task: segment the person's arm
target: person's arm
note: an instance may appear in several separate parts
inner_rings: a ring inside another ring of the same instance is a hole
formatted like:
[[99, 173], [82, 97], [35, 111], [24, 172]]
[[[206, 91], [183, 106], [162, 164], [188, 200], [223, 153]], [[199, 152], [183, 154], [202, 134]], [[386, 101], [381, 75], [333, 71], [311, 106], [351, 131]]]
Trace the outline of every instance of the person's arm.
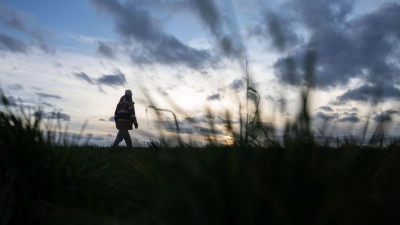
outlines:
[[136, 130], [138, 128], [138, 124], [136, 118], [134, 106], [134, 102], [130, 102], [129, 105], [128, 112], [130, 116], [130, 120], [134, 125]]
[[118, 104], [117, 106], [114, 113], [114, 119], [116, 125], [117, 123], [117, 118], [118, 120], [117, 114]]

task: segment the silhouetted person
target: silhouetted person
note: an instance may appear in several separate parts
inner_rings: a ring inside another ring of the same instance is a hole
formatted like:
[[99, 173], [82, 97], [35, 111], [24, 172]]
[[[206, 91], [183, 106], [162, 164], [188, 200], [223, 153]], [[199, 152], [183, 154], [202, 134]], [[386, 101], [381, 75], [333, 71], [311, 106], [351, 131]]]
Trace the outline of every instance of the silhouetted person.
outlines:
[[135, 104], [132, 100], [132, 94], [131, 90], [126, 90], [125, 95], [121, 97], [114, 114], [114, 119], [116, 124], [116, 128], [119, 130], [116, 138], [114, 142], [113, 147], [116, 147], [123, 140], [125, 140], [126, 146], [132, 148], [133, 146], [132, 141], [130, 136], [128, 130], [132, 130], [132, 124], [134, 125], [136, 130], [138, 128], [138, 124], [136, 119], [134, 105]]

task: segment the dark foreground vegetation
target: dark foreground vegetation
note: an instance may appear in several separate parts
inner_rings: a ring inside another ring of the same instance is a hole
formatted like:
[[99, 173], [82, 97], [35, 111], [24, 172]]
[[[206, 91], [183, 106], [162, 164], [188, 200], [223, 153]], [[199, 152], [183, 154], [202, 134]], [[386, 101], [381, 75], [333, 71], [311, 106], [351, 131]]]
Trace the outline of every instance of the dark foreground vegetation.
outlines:
[[104, 147], [88, 144], [79, 146], [65, 140], [57, 141], [54, 134], [40, 131], [40, 117], [16, 116], [7, 111], [0, 114], [0, 225], [17, 224], [286, 224], [399, 224], [400, 220], [400, 154], [399, 141], [395, 140], [385, 143], [362, 145], [354, 138], [348, 137], [336, 141], [334, 146], [321, 143], [311, 135], [296, 135], [288, 137], [281, 143], [271, 141], [267, 144], [257, 145], [251, 142], [236, 142], [230, 146], [211, 144], [200, 146], [182, 143], [174, 147], [162, 142], [150, 141], [146, 147], [137, 147], [133, 149]]

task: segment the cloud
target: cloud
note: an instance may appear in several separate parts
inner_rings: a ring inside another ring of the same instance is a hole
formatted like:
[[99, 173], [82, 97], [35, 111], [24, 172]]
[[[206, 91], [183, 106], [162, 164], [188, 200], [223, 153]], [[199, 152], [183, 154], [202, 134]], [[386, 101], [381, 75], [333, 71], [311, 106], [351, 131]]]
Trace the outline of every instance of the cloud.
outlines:
[[222, 23], [222, 19], [219, 13], [219, 12], [218, 8], [214, 1], [210, 0], [191, 0], [190, 3], [192, 7], [205, 24], [209, 27], [212, 33], [217, 36], [220, 35]]
[[50, 112], [38, 111], [34, 113], [36, 114], [40, 114], [42, 118], [47, 119], [51, 119], [49, 120], [55, 119], [65, 121], [70, 121], [71, 117], [67, 114], [60, 112]]
[[183, 80], [184, 78], [184, 76], [182, 74], [178, 73], [175, 75], [175, 79], [176, 78], [179, 80]]
[[98, 41], [98, 45], [97, 52], [102, 55], [108, 57], [106, 58], [114, 59], [115, 57], [115, 53], [113, 49], [110, 45], [110, 43], [102, 42], [103, 41]]
[[111, 116], [108, 120], [110, 122], [115, 122], [114, 117], [115, 116]]
[[[197, 15], [204, 25], [210, 29], [210, 31], [217, 43], [219, 48], [222, 49], [223, 53], [227, 56], [236, 58], [240, 60], [247, 58], [246, 53], [246, 49], [243, 43], [240, 32], [238, 32], [239, 28], [238, 26], [234, 8], [231, 1], [225, 1], [224, 4], [220, 4], [225, 8], [219, 10], [218, 2], [211, 0], [189, 0], [189, 3], [193, 12]], [[230, 12], [224, 14], [219, 12], [225, 12], [223, 11]]]
[[78, 133], [68, 132], [69, 137], [76, 140], [80, 140], [81, 139], [81, 135]]
[[119, 71], [117, 71], [116, 74], [107, 75], [103, 75], [98, 79], [97, 80], [97, 84], [107, 85], [110, 86], [114, 86], [114, 87], [118, 86], [122, 86], [126, 84], [127, 82], [125, 76], [126, 75]]
[[338, 122], [344, 122], [357, 123], [361, 121], [357, 116], [353, 115], [345, 117], [339, 119]]
[[62, 65], [59, 61], [55, 60], [53, 60], [53, 63], [54, 67], [61, 68], [62, 66]]
[[[177, 122], [179, 126], [180, 133], [185, 134], [203, 133], [204, 134], [222, 134], [222, 130], [218, 128], [222, 125], [227, 125], [228, 120], [218, 115], [205, 114], [197, 116], [187, 117], [181, 120], [178, 119]], [[177, 131], [176, 124], [175, 120], [170, 119], [172, 118], [168, 118], [164, 120], [159, 120], [155, 122], [162, 127], [168, 132], [172, 132], [176, 133]], [[210, 127], [210, 123], [215, 125], [215, 129], [213, 131]], [[229, 121], [232, 123], [239, 123], [239, 119], [235, 121]]]
[[338, 114], [336, 113], [332, 114], [328, 114], [330, 115], [323, 113], [325, 112], [318, 112], [314, 117], [318, 119], [327, 120], [331, 120], [336, 119], [338, 118]]
[[[227, 124], [228, 122], [228, 120], [218, 115], [203, 115], [199, 116], [187, 117], [183, 120], [190, 122], [192, 124], [211, 124], [209, 123], [218, 124]], [[232, 123], [239, 123], [239, 121], [229, 121]]]
[[230, 84], [230, 88], [235, 91], [237, 92], [241, 90], [240, 89], [244, 86], [244, 81], [241, 79], [236, 79]]
[[327, 106], [322, 106], [320, 107], [319, 108], [319, 109], [330, 112], [334, 111], [331, 107]]
[[168, 95], [168, 91], [167, 93], [163, 88], [159, 87], [158, 86], [157, 91], [162, 95], [167, 96]]
[[5, 105], [9, 106], [14, 107], [18, 106], [18, 104], [20, 101], [13, 96], [8, 96], [8, 97], [6, 96], [4, 100], [5, 100], [5, 102], [1, 101], [0, 102], [1, 105]]
[[385, 112], [382, 113], [377, 115], [372, 119], [376, 122], [391, 122], [393, 120], [390, 114]]
[[351, 101], [358, 101], [369, 102], [371, 101], [375, 103], [389, 99], [396, 99], [400, 97], [400, 89], [396, 87], [391, 84], [386, 84], [382, 85], [372, 85], [374, 86], [367, 85], [363, 85], [355, 89], [347, 91], [342, 95], [337, 97], [337, 100], [341, 102]]
[[[169, 118], [165, 119], [167, 120], [159, 120], [155, 122], [166, 130], [164, 131], [170, 132], [177, 133], [177, 128], [175, 120], [173, 120]], [[183, 134], [192, 134], [194, 129], [190, 126], [182, 121], [177, 120], [177, 121], [179, 128], [179, 132]]]
[[351, 113], [347, 112], [344, 112], [343, 115], [350, 116], [351, 115], [356, 116], [359, 115], [355, 112]]
[[42, 105], [50, 107], [53, 107], [53, 105], [49, 103], [45, 102], [43, 102]]
[[385, 114], [386, 113], [391, 115], [392, 114], [399, 114], [399, 111], [398, 110], [388, 109], [390, 110], [385, 110]]
[[[24, 98], [20, 97], [12, 96], [5, 96], [5, 97], [7, 101], [7, 106], [12, 107], [20, 107], [24, 109], [31, 110], [35, 110], [37, 109], [39, 104], [31, 99]], [[0, 101], [0, 105], [4, 105], [3, 101]], [[44, 102], [43, 105], [45, 105]]]
[[106, 120], [101, 118], [100, 117], [99, 121], [106, 122]]
[[86, 133], [87, 139], [92, 140], [100, 141], [104, 140], [104, 137], [99, 136], [95, 136], [91, 133], [88, 133], [87, 135]]
[[[349, 16], [352, 11], [352, 1], [343, 0], [335, 1], [305, 0], [299, 0], [290, 2], [296, 21], [304, 27], [303, 31], [307, 30], [311, 38], [304, 43], [298, 42], [296, 48], [287, 55], [278, 59], [274, 65], [278, 78], [283, 82], [293, 85], [301, 85], [305, 80], [304, 76], [305, 72], [304, 67], [307, 52], [313, 51], [315, 55], [314, 67], [315, 71], [313, 80], [316, 87], [322, 89], [347, 85], [352, 78], [361, 78], [372, 84], [384, 81], [399, 83], [400, 79], [397, 75], [400, 71], [399, 65], [391, 62], [400, 60], [398, 42], [398, 27], [400, 27], [400, 6], [396, 4], [386, 4], [374, 12], [351, 18]], [[288, 26], [293, 25], [289, 22]]]
[[21, 53], [25, 53], [27, 52], [27, 48], [26, 44], [22, 41], [16, 38], [10, 36], [1, 32], [0, 33], [0, 52], [6, 52]]
[[[163, 125], [162, 126], [164, 127], [165, 131], [170, 132], [177, 133], [177, 128], [175, 122], [176, 121], [169, 120], [165, 121], [162, 121], [158, 123]], [[178, 123], [179, 127], [179, 133], [184, 134], [190, 134], [194, 133], [195, 129], [194, 128], [189, 126], [185, 126], [182, 124]]]
[[9, 96], [8, 95], [7, 99], [15, 102], [24, 103], [35, 103], [33, 100], [19, 97]]
[[183, 120], [185, 120], [191, 123], [196, 124], [204, 123], [204, 124], [208, 123], [208, 119], [204, 116], [197, 116], [195, 117], [187, 117]]
[[282, 99], [277, 100], [277, 102], [283, 105], [288, 105], [286, 104], [290, 103], [295, 101], [292, 99], [280, 98]]
[[[96, 79], [93, 79], [83, 72], [75, 73], [73, 73], [74, 76], [81, 80], [85, 81], [90, 84], [94, 85], [104, 85], [114, 87], [123, 86], [127, 83], [126, 79], [125, 74], [120, 71], [121, 70], [115, 70], [117, 71], [113, 73], [115, 74], [107, 74], [109, 75], [103, 74], [100, 78]], [[99, 86], [100, 90], [102, 90], [100, 86]]]
[[275, 102], [275, 98], [270, 95], [268, 95], [268, 97], [267, 95], [265, 99], [268, 101]]
[[[40, 28], [34, 23], [34, 16], [30, 14], [16, 10], [8, 4], [0, 3], [0, 23], [9, 28], [13, 30], [21, 32], [27, 35], [34, 40], [34, 44], [38, 47], [43, 51], [47, 53], [55, 53], [55, 48], [47, 44], [44, 37], [47, 32], [44, 31]], [[23, 42], [4, 34], [0, 33], [0, 50], [3, 43], [1, 39], [5, 37], [9, 41], [13, 42], [13, 44], [8, 46], [12, 46], [13, 52], [26, 52], [26, 46]], [[19, 51], [15, 51], [15, 43], [21, 44], [17, 49]]]
[[218, 102], [221, 98], [220, 94], [218, 93], [214, 94], [213, 94], [207, 97], [207, 101], [211, 101], [218, 100]]
[[90, 84], [94, 84], [93, 80], [85, 73], [83, 72], [79, 72], [81, 73], [74, 73], [74, 75], [78, 78], [87, 82]]
[[18, 91], [18, 90], [22, 90], [25, 89], [21, 86], [23, 85], [17, 84], [11, 84], [13, 85], [8, 85], [7, 88], [11, 90]]
[[129, 51], [133, 62], [140, 64], [152, 64], [157, 63], [169, 65], [182, 64], [195, 69], [204, 68], [207, 64], [211, 64], [215, 61], [208, 51], [195, 49], [184, 44], [175, 37], [164, 32], [158, 20], [151, 14], [149, 9], [133, 3], [125, 3], [123, 4], [116, 0], [90, 0], [101, 12], [105, 12], [111, 15], [115, 22], [115, 30], [122, 38], [125, 45]]
[[222, 130], [218, 129], [214, 129], [208, 128], [200, 127], [197, 129], [201, 132], [199, 133], [214, 134], [212, 133], [219, 134], [223, 134]]
[[68, 115], [64, 113], [58, 112], [50, 112], [52, 113], [47, 113], [45, 117], [45, 118], [50, 119], [60, 119], [66, 121], [70, 121], [70, 118], [72, 118]]
[[295, 45], [302, 42], [301, 36], [296, 33], [296, 27], [293, 18], [287, 17], [271, 11], [267, 12], [263, 11], [262, 14], [260, 23], [255, 25], [248, 29], [248, 36], [257, 38], [259, 41], [263, 42], [267, 41], [267, 43], [270, 47], [275, 48], [281, 51], [289, 47], [295, 47]]
[[346, 102], [338, 100], [338, 98], [334, 99], [330, 99], [329, 104], [329, 105], [336, 106], [342, 106], [347, 104]]
[[[216, 134], [223, 134], [222, 130], [218, 129], [213, 129], [206, 127], [203, 126], [198, 123], [186, 123], [190, 121], [186, 120], [178, 120], [179, 132], [179, 133], [184, 134], [191, 134], [196, 133], [211, 134], [215, 133]], [[177, 129], [175, 121], [170, 119], [166, 119], [168, 120], [157, 121], [158, 124], [162, 126], [165, 130], [165, 131], [170, 132], [177, 133]], [[203, 125], [208, 126], [208, 122], [206, 125], [205, 124]]]
[[37, 92], [38, 95], [43, 98], [53, 98], [60, 99], [62, 98], [58, 95], [46, 94], [48, 93]]

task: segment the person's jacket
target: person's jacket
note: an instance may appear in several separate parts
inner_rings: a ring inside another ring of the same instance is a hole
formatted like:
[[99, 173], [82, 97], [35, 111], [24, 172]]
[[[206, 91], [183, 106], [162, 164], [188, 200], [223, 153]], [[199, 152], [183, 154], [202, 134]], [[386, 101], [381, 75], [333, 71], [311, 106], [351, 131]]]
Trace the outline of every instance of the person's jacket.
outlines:
[[135, 104], [132, 100], [131, 96], [125, 95], [120, 98], [119, 104], [118, 102], [114, 115], [114, 117], [116, 124], [117, 129], [125, 129], [132, 130], [132, 123], [136, 125], [134, 126], [137, 127], [137, 123], [135, 113], [134, 104]]

